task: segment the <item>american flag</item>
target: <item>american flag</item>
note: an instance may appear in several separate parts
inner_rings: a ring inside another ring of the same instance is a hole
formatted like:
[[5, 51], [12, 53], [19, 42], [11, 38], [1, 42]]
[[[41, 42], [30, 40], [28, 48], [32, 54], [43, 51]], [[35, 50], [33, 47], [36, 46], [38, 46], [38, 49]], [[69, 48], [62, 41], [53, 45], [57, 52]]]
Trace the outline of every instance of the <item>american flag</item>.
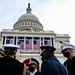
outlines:
[[24, 37], [18, 37], [18, 44], [16, 45], [20, 46], [20, 49], [24, 49]]
[[13, 42], [13, 37], [7, 37], [6, 40], [6, 44], [13, 44], [14, 40]]
[[34, 50], [39, 49], [40, 49], [40, 39], [34, 39], [34, 45], [33, 46]]
[[33, 29], [30, 25], [29, 28], [32, 32], [33, 30]]
[[50, 39], [49, 38], [45, 38], [44, 41], [44, 45], [46, 46], [50, 46], [51, 44], [50, 43]]
[[26, 50], [32, 50], [32, 38], [26, 38], [26, 47], [25, 45]]

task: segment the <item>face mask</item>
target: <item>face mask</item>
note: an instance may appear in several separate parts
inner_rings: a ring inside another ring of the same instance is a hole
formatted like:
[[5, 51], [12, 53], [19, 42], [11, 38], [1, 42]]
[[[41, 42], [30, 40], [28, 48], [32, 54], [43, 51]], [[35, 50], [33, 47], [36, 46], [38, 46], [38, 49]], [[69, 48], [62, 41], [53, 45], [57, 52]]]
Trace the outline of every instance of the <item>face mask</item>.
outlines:
[[62, 54], [64, 55], [64, 56], [68, 58], [70, 54], [71, 53], [67, 52]]
[[46, 58], [42, 56], [41, 59], [43, 62]]
[[36, 69], [33, 67], [29, 67], [29, 71], [32, 72]]
[[41, 59], [43, 61], [49, 58], [51, 56], [44, 57], [46, 56], [42, 56]]

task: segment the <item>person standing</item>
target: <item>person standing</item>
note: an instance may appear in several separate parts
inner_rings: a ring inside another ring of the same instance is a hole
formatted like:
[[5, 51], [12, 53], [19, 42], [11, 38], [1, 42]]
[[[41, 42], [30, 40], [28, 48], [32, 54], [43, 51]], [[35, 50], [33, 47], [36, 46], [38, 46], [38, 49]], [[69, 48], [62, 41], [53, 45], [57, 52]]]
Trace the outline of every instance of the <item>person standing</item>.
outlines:
[[39, 62], [33, 58], [30, 58], [30, 61], [28, 65], [29, 72], [28, 75], [40, 75], [40, 71], [38, 70]]
[[20, 47], [13, 44], [6, 44], [4, 45], [1, 46], [5, 49], [4, 50], [5, 56], [1, 58], [0, 59], [0, 75], [26, 75], [26, 65], [25, 65], [17, 60], [16, 57], [16, 55], [17, 49]]
[[42, 59], [41, 68], [41, 75], [67, 75], [67, 71], [65, 67], [61, 64], [54, 54], [54, 52], [56, 49], [54, 47], [50, 46], [42, 46], [40, 47], [42, 52], [41, 55], [41, 61]]
[[71, 44], [65, 44], [61, 46], [62, 51], [60, 52], [64, 55], [63, 56], [67, 58], [67, 59], [64, 63], [64, 64], [68, 71], [68, 75], [75, 75], [75, 53], [74, 55], [75, 46]]

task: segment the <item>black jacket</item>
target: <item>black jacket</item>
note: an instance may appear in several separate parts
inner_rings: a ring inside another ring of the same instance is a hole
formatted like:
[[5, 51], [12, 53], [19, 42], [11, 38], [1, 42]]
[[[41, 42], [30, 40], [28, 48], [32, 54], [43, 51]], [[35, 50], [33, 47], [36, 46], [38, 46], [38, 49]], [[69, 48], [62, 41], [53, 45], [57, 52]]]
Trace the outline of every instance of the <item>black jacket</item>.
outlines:
[[15, 59], [8, 56], [7, 56], [0, 58], [0, 75], [22, 75], [24, 66], [24, 64]]
[[64, 64], [66, 67], [68, 71], [68, 75], [75, 75], [75, 55], [74, 57], [67, 59], [64, 63]]

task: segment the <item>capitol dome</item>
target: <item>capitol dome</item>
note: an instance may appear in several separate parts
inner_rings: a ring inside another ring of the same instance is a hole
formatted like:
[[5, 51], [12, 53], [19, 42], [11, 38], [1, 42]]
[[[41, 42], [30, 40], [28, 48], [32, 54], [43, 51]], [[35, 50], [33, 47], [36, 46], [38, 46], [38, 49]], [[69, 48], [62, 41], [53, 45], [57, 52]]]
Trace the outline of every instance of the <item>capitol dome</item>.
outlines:
[[27, 13], [23, 15], [18, 19], [18, 21], [27, 20], [32, 20], [38, 22], [39, 22], [39, 20], [36, 16], [31, 13], [32, 14], [29, 13]]
[[42, 25], [39, 21], [39, 20], [36, 16], [31, 13], [31, 9], [32, 10], [30, 7], [30, 3], [28, 3], [28, 8], [26, 10], [27, 12], [21, 16], [20, 17], [16, 23], [14, 24], [13, 29], [14, 30], [22, 30], [20, 31], [25, 30], [32, 30], [29, 28], [31, 28], [35, 31], [39, 31], [43, 30], [43, 26]]

